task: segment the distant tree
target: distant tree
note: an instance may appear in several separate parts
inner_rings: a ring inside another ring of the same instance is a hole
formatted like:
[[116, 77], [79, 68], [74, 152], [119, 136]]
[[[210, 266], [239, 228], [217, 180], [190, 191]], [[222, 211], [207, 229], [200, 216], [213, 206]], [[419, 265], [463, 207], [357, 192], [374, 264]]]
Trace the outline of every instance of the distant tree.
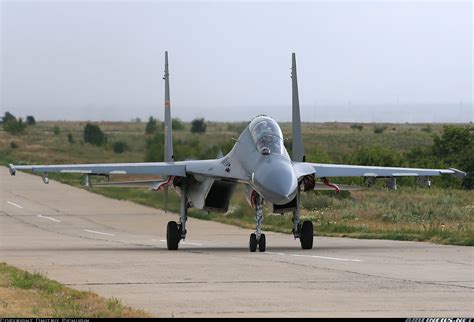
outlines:
[[182, 121], [178, 118], [173, 118], [172, 121], [172, 129], [174, 130], [178, 130], [176, 131], [182, 130], [184, 129], [184, 125]]
[[456, 161], [461, 153], [474, 144], [474, 127], [466, 127], [444, 126], [441, 136], [435, 134], [434, 138], [433, 153], [438, 157], [451, 161]]
[[326, 151], [318, 146], [316, 146], [309, 155], [306, 156], [306, 160], [307, 162], [326, 163], [333, 163], [332, 159]]
[[363, 147], [358, 149], [353, 152], [348, 161], [353, 164], [358, 165], [383, 166], [402, 166], [402, 158], [400, 154], [393, 150], [389, 148], [378, 146], [372, 146], [370, 147]]
[[145, 161], [148, 162], [164, 161], [164, 134], [162, 133], [157, 133], [152, 137], [146, 140], [146, 148]]
[[351, 127], [352, 129], [356, 129], [360, 131], [363, 129], [363, 126], [358, 124], [352, 124]]
[[59, 135], [60, 133], [60, 129], [58, 125], [55, 125], [53, 130], [55, 135]]
[[457, 167], [461, 170], [467, 172], [468, 176], [464, 178], [462, 184], [465, 189], [474, 189], [474, 127], [470, 126], [466, 127], [444, 126], [442, 136], [435, 135], [432, 150], [435, 158], [443, 160], [448, 165], [452, 167]]
[[[461, 185], [466, 189], [474, 189], [474, 126], [465, 127], [445, 126], [441, 135], [434, 135], [434, 144], [430, 147], [423, 148], [419, 147], [414, 148], [404, 155], [412, 167], [442, 168], [453, 167], [464, 171], [468, 174], [462, 181]], [[459, 181], [449, 176], [435, 178], [442, 186], [449, 187], [454, 187], [459, 186]]]
[[35, 118], [32, 116], [30, 115], [26, 117], [26, 123], [28, 126], [32, 126], [36, 124]]
[[199, 119], [194, 119], [191, 123], [191, 132], [194, 133], [204, 133], [206, 130], [206, 123], [203, 117]]
[[9, 120], [5, 122], [3, 122], [3, 127], [5, 131], [9, 133], [14, 135], [17, 134], [24, 132], [26, 125], [20, 117], [18, 120], [15, 117], [11, 118], [6, 118]]
[[73, 135], [70, 133], [68, 133], [68, 142], [72, 144], [76, 143], [75, 142]]
[[16, 142], [12, 141], [10, 143], [10, 147], [13, 149], [15, 149], [19, 147], [19, 146]]
[[124, 153], [127, 148], [127, 146], [125, 142], [121, 141], [117, 141], [113, 143], [113, 149], [115, 153]]
[[84, 142], [99, 146], [103, 145], [107, 142], [107, 138], [98, 125], [87, 123], [87, 124], [84, 128]]
[[432, 147], [420, 147], [418, 146], [413, 148], [409, 151], [404, 154], [404, 158], [408, 163], [411, 167], [428, 168], [435, 168], [440, 166], [437, 161], [433, 158]]
[[1, 123], [5, 124], [12, 120], [16, 120], [15, 116], [9, 112], [5, 112], [3, 118], [2, 116], [2, 121]]
[[141, 123], [142, 122], [140, 118], [138, 117], [135, 118], [134, 119], [133, 117], [132, 122], [137, 123]]
[[385, 126], [375, 126], [373, 130], [374, 133], [377, 134], [381, 134], [385, 131], [387, 127]]
[[462, 186], [466, 189], [470, 189], [470, 190], [474, 189], [474, 145], [470, 143], [470, 146], [466, 148], [464, 152], [461, 156], [459, 162], [459, 168], [466, 172], [467, 176], [463, 179], [462, 184]]
[[145, 133], [148, 134], [152, 134], [156, 132], [158, 128], [157, 122], [158, 121], [151, 116], [150, 115], [149, 120], [146, 125]]
[[426, 125], [428, 126], [422, 128], [421, 131], [423, 131], [427, 133], [431, 133], [432, 131], [432, 127], [430, 125]]

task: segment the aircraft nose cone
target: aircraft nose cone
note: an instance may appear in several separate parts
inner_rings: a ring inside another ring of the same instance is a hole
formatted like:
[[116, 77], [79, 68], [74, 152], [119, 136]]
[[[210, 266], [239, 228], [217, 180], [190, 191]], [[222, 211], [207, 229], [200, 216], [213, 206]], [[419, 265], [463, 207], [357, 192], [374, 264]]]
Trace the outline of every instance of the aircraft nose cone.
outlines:
[[254, 182], [261, 192], [264, 198], [275, 204], [280, 205], [288, 203], [295, 197], [297, 186], [297, 179], [291, 164], [287, 163], [278, 163], [276, 164], [264, 164], [256, 170], [254, 177]]

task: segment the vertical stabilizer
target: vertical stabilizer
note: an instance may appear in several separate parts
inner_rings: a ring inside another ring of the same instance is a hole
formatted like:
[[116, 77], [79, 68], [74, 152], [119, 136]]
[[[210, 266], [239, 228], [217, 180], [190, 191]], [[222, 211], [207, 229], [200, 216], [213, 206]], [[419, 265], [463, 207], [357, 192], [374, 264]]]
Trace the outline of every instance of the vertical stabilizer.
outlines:
[[[170, 100], [169, 76], [168, 61], [168, 53], [169, 52], [165, 51], [165, 68], [164, 75], [163, 79], [165, 80], [165, 96], [164, 107], [165, 111], [164, 130], [164, 137], [165, 141], [164, 148], [164, 162], [173, 162], [174, 160], [173, 148], [172, 133], [172, 126]], [[167, 211], [168, 185], [164, 186], [164, 209], [166, 213]]]
[[168, 53], [169, 52], [165, 51], [165, 72], [164, 76], [165, 84], [165, 96], [164, 107], [165, 111], [164, 128], [164, 132], [165, 142], [164, 147], [165, 151], [164, 152], [164, 162], [173, 162], [174, 160], [173, 150], [172, 131], [172, 125], [170, 105], [170, 96], [169, 81], [168, 58]]
[[292, 53], [292, 70], [291, 74], [292, 82], [292, 133], [293, 139], [292, 146], [293, 156], [292, 160], [295, 161], [301, 162], [305, 161], [304, 149], [301, 128], [300, 111], [297, 78], [296, 63], [296, 58], [295, 53]]

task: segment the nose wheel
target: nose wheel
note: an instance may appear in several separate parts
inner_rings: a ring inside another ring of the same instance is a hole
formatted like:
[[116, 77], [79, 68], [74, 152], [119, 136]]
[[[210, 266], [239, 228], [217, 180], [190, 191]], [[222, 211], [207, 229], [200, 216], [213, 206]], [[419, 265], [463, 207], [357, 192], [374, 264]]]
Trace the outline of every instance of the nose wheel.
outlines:
[[254, 233], [250, 234], [249, 247], [250, 252], [256, 252], [257, 248], [258, 248], [260, 252], [265, 252], [266, 248], [266, 239], [265, 234], [261, 234], [259, 239], [257, 239], [257, 235]]

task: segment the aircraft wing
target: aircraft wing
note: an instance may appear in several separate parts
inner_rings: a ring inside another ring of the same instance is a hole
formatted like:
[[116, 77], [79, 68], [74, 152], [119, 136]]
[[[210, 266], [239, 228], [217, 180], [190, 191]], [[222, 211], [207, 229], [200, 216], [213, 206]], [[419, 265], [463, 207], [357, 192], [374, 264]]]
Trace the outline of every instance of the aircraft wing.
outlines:
[[133, 181], [121, 181], [105, 182], [101, 182], [90, 184], [91, 187], [116, 187], [137, 188], [147, 188], [150, 190], [155, 191], [160, 190], [160, 187], [167, 183], [167, 180], [135, 180]]
[[48, 173], [74, 173], [99, 175], [120, 174], [142, 174], [168, 176], [172, 175], [177, 176], [186, 176], [186, 165], [161, 162], [152, 162], [148, 163], [116, 163], [94, 164], [76, 164], [54, 165], [9, 165], [10, 174], [14, 176], [17, 170], [27, 170], [35, 172]]
[[174, 162], [156, 162], [134, 163], [115, 163], [93, 164], [74, 164], [52, 165], [17, 165], [9, 164], [9, 170], [11, 175], [15, 175], [17, 170], [24, 170], [42, 173], [74, 173], [94, 175], [123, 175], [127, 174], [140, 175], [148, 175], [171, 176], [185, 177], [189, 175], [197, 175], [207, 177], [212, 177], [218, 179], [226, 179], [236, 181], [244, 181], [248, 179], [243, 171], [238, 167], [233, 167], [231, 171], [228, 164], [221, 159], [201, 160], [194, 160]]
[[[340, 192], [341, 191], [357, 191], [364, 190], [367, 188], [365, 187], [358, 186], [343, 184], [336, 184]], [[329, 186], [323, 183], [316, 182], [313, 190], [320, 191], [331, 191], [335, 189], [333, 186]]]
[[467, 176], [465, 172], [453, 168], [445, 169], [427, 169], [413, 168], [391, 167], [369, 166], [346, 165], [336, 164], [305, 163], [301, 162], [293, 162], [294, 166], [298, 176], [301, 177], [305, 175], [313, 174], [320, 178], [325, 177], [394, 177], [417, 176], [424, 177], [435, 176], [439, 176], [443, 174], [450, 174], [460, 178]]

